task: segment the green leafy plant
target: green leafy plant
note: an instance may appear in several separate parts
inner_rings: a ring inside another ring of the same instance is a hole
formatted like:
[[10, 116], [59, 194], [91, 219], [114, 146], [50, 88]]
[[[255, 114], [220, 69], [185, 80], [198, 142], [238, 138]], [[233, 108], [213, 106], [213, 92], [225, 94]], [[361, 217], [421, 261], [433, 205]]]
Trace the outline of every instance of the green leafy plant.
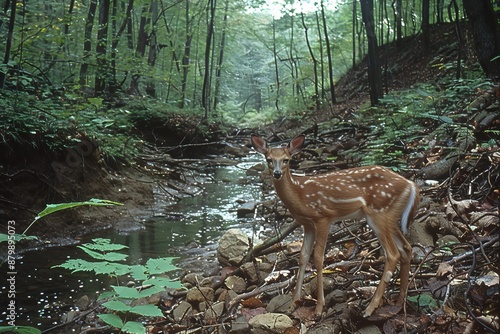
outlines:
[[133, 301], [153, 295], [162, 291], [167, 287], [172, 288], [182, 288], [181, 284], [165, 277], [157, 276], [179, 268], [171, 263], [175, 258], [169, 257], [165, 258], [149, 259], [145, 265], [128, 265], [120, 262], [126, 261], [127, 255], [116, 251], [128, 248], [124, 245], [113, 243], [108, 239], [96, 238], [90, 243], [77, 246], [94, 260], [90, 261], [82, 259], [69, 259], [62, 264], [53, 266], [70, 270], [72, 273], [80, 271], [92, 271], [96, 274], [105, 274], [115, 277], [129, 275], [137, 281], [142, 281], [140, 289], [120, 286], [112, 286], [113, 291], [106, 292], [100, 295], [99, 300], [107, 300], [102, 305], [112, 312], [97, 315], [101, 320], [125, 333], [141, 334], [147, 331], [141, 322], [126, 320], [132, 316], [155, 317], [163, 317], [162, 311], [155, 305], [133, 305]]
[[39, 334], [43, 333], [40, 330], [33, 327], [27, 326], [0, 326], [0, 333], [7, 333], [26, 334]]
[[[124, 204], [107, 200], [94, 199], [90, 199], [89, 201], [52, 204], [46, 205], [46, 208], [37, 215], [30, 225], [26, 228], [22, 234], [18, 234], [14, 233], [14, 229], [9, 229], [8, 234], [0, 233], [0, 243], [4, 242], [8, 242], [9, 246], [8, 247], [7, 260], [10, 261], [15, 249], [15, 243], [21, 240], [31, 240], [38, 239], [34, 236], [28, 236], [25, 234], [32, 225], [39, 219], [55, 212], [71, 208], [88, 205], [95, 206], [122, 205]], [[34, 327], [27, 326], [0, 326], [0, 333], [37, 334], [42, 332]], [[102, 246], [105, 250], [107, 242], [103, 242], [104, 246]], [[127, 246], [122, 246], [119, 250]], [[108, 246], [112, 248], [115, 246]], [[3, 262], [0, 265], [2, 267]]]

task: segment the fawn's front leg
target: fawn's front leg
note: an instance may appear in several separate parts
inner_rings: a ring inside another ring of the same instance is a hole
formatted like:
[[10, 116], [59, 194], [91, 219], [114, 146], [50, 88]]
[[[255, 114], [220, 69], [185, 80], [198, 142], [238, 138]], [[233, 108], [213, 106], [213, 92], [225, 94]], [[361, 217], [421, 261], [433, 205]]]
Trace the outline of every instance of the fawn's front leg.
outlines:
[[304, 233], [303, 242], [299, 258], [299, 269], [296, 280], [296, 285], [294, 290], [293, 295], [292, 303], [289, 310], [295, 310], [296, 302], [300, 300], [301, 296], [303, 282], [307, 263], [308, 263], [314, 244], [315, 235], [314, 226], [303, 225], [303, 231]]

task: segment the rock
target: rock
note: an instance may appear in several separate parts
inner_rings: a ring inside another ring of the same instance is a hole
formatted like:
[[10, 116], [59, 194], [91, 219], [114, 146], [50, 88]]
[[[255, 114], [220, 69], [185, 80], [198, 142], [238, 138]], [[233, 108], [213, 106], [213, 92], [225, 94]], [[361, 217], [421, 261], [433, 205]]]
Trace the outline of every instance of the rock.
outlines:
[[187, 292], [186, 299], [189, 303], [194, 303], [203, 302], [205, 301], [212, 302], [214, 298], [215, 293], [213, 289], [209, 287], [195, 287], [191, 289]]
[[190, 285], [191, 287], [196, 286], [205, 278], [203, 275], [204, 274], [196, 273], [188, 273], [181, 279], [181, 283], [186, 284], [186, 283]]
[[244, 279], [238, 276], [230, 276], [228, 277], [227, 277], [224, 283], [225, 283], [226, 287], [232, 290], [238, 294], [245, 292], [247, 285]]
[[[308, 294], [313, 296], [317, 296], [317, 277], [315, 277], [308, 283], [304, 284], [304, 291]], [[330, 277], [326, 276], [325, 275], [323, 280], [324, 288], [324, 294], [328, 294], [330, 292], [334, 290], [335, 286], [336, 285], [335, 280]]]
[[284, 333], [288, 328], [293, 327], [293, 321], [287, 315], [278, 313], [266, 313], [262, 314], [258, 314], [249, 320], [249, 324], [251, 328], [251, 333], [254, 334]]
[[243, 334], [250, 333], [250, 326], [245, 316], [241, 315], [231, 322], [231, 328], [229, 332], [229, 334]]
[[72, 310], [71, 310], [61, 316], [61, 323], [68, 323], [73, 322], [76, 317], [80, 314], [80, 312]]
[[90, 298], [86, 295], [83, 296], [75, 301], [75, 305], [80, 311], [85, 310], [87, 310], [91, 303]]
[[217, 323], [224, 311], [224, 302], [218, 302], [211, 304], [211, 306], [207, 308], [204, 314], [204, 319], [206, 323], [210, 325], [213, 324]]
[[266, 310], [272, 313], [283, 313], [288, 312], [289, 308], [291, 304], [292, 298], [290, 294], [281, 294], [283, 295], [278, 295], [271, 299], [266, 308]]
[[243, 203], [238, 207], [237, 212], [237, 218], [253, 217], [255, 210], [256, 206], [256, 202], [252, 200]]
[[265, 164], [261, 163], [259, 163], [247, 169], [246, 174], [246, 175], [251, 176], [256, 176], [260, 175], [260, 173], [266, 169], [266, 168]]
[[228, 266], [237, 265], [241, 262], [248, 251], [250, 246], [249, 239], [245, 233], [238, 229], [230, 229], [220, 238], [217, 250], [217, 256], [220, 264], [224, 266]]
[[232, 290], [230, 290], [224, 289], [219, 295], [217, 300], [219, 301], [223, 301], [229, 304], [231, 300], [232, 300], [238, 296], [238, 294]]
[[173, 312], [173, 316], [176, 323], [185, 323], [186, 321], [190, 316], [192, 312], [192, 307], [189, 303], [185, 301], [181, 301], [178, 306], [174, 308]]
[[356, 331], [356, 333], [363, 334], [379, 334], [383, 333], [381, 331], [376, 325], [371, 324], [360, 328]]
[[272, 272], [273, 268], [273, 264], [265, 262], [258, 262], [256, 263], [249, 262], [242, 264], [241, 269], [246, 277], [250, 283], [255, 284], [259, 284]]

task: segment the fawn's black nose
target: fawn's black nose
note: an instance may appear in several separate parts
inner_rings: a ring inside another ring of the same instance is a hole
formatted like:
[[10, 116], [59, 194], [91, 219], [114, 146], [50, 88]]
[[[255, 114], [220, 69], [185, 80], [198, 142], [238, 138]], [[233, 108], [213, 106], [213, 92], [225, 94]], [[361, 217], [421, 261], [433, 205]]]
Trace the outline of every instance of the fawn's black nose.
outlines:
[[273, 177], [276, 179], [280, 179], [282, 176], [282, 172], [277, 170], [273, 171]]

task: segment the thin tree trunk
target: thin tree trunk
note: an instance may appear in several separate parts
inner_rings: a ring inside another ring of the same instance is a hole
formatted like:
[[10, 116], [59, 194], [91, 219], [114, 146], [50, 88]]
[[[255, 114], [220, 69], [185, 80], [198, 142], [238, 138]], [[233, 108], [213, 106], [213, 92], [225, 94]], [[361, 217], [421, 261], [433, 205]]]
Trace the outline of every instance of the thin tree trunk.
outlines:
[[[142, 8], [138, 34], [135, 56], [139, 58], [143, 58], [145, 54], [147, 40], [148, 36], [146, 32], [146, 26], [148, 22], [147, 15], [146, 13], [148, 9], [145, 4]], [[140, 95], [139, 87], [139, 83], [140, 75], [136, 73], [132, 73], [132, 77], [128, 91], [130, 95]]]
[[223, 20], [221, 40], [220, 43], [219, 56], [217, 60], [215, 75], [214, 101], [213, 108], [213, 112], [216, 113], [217, 111], [217, 105], [219, 101], [219, 94], [221, 77], [224, 52], [226, 35], [228, 14], [229, 0], [226, 0], [225, 3], [224, 15]]
[[[148, 61], [148, 65], [151, 69], [151, 73], [154, 73], [154, 67], [156, 63], [157, 54], [159, 50], [158, 49], [157, 37], [156, 32], [156, 24], [158, 17], [158, 4], [157, 0], [151, 1], [150, 9], [150, 13], [152, 28], [148, 38], [149, 44]], [[151, 77], [147, 80], [146, 89], [146, 94], [151, 97], [156, 98], [156, 88], [154, 82]]]
[[99, 26], [97, 35], [96, 54], [97, 65], [97, 69], [95, 77], [95, 92], [99, 95], [105, 92], [109, 74], [109, 65], [107, 59], [108, 34], [109, 28], [108, 24], [109, 20], [110, 0], [100, 0], [99, 17]]
[[[6, 65], [9, 63], [10, 57], [10, 52], [12, 47], [12, 43], [13, 35], [15, 24], [16, 9], [17, 1], [15, 0], [10, 0], [10, 5], [11, 5], [7, 37], [5, 50], [3, 64]], [[6, 71], [0, 71], [0, 88], [3, 88], [5, 85], [6, 75]], [[4, 7], [8, 9], [8, 0]]]
[[321, 3], [321, 11], [323, 27], [325, 39], [327, 55], [328, 63], [329, 84], [330, 94], [332, 104], [336, 103], [335, 88], [335, 86], [333, 74], [333, 63], [332, 52], [330, 43], [329, 39], [328, 28], [326, 22], [324, 7], [323, 0]]
[[368, 42], [368, 76], [371, 105], [375, 105], [378, 103], [379, 99], [383, 97], [382, 83], [380, 71], [380, 64], [377, 41], [374, 28], [373, 7], [373, 0], [360, 0], [363, 20], [364, 21]]
[[82, 89], [87, 85], [88, 69], [89, 65], [88, 63], [91, 53], [92, 43], [91, 45], [93, 27], [95, 15], [97, 7], [97, 0], [90, 0], [89, 10], [87, 16], [85, 27], [84, 37], [84, 41], [83, 60], [80, 69], [79, 83]]
[[211, 79], [210, 75], [211, 65], [211, 56], [212, 44], [214, 29], [215, 16], [216, 4], [216, 0], [209, 0], [209, 17], [207, 29], [206, 45], [204, 63], [204, 77], [202, 89], [202, 106], [205, 111], [205, 118], [207, 118], [210, 113], [211, 101], [210, 103], [211, 95], [210, 97]]
[[278, 63], [278, 59], [276, 45], [276, 21], [273, 17], [272, 29], [273, 27], [273, 53], [275, 69], [276, 85], [276, 93], [275, 106], [277, 111], [279, 111], [279, 105], [280, 87], [281, 89], [279, 74]]
[[185, 28], [186, 34], [184, 47], [184, 51], [182, 59], [182, 77], [181, 92], [181, 96], [180, 107], [183, 108], [185, 107], [186, 93], [187, 87], [187, 83], [189, 71], [190, 57], [191, 47], [193, 35], [192, 34], [192, 29], [190, 24], [189, 1], [191, 0], [186, 0], [185, 5], [185, 18], [186, 24]]
[[317, 64], [317, 60], [313, 52], [310, 42], [308, 34], [308, 28], [306, 25], [304, 15], [305, 14], [301, 13], [302, 24], [304, 29], [305, 37], [307, 46], [313, 63], [314, 83], [315, 97], [314, 95], [313, 99], [315, 103], [315, 110], [319, 112], [320, 103], [319, 94], [318, 83]]

